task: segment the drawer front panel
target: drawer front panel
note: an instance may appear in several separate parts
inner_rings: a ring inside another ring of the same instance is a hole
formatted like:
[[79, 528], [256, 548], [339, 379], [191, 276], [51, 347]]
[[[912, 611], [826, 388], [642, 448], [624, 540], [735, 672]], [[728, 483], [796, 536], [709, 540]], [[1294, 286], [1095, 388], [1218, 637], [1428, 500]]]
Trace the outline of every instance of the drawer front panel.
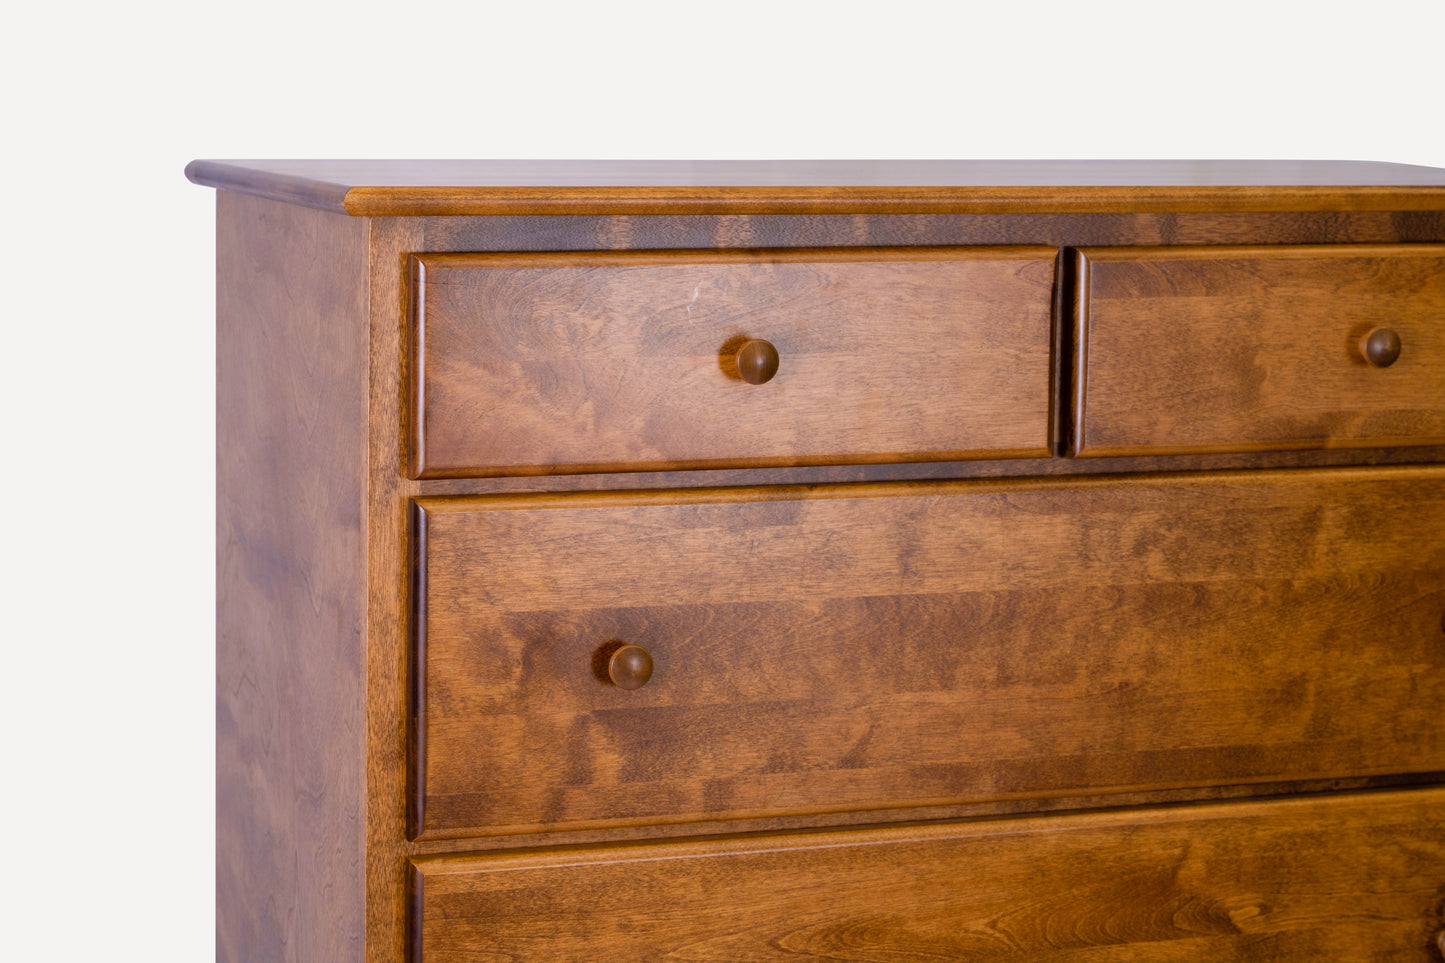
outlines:
[[[427, 499], [418, 504], [420, 555], [413, 833], [425, 837], [892, 808], [1023, 797], [1445, 770], [1445, 733], [1437, 711], [1445, 696], [1445, 468], [1230, 473], [1191, 477], [915, 484]], [[601, 661], [620, 642], [645, 647], [654, 664], [652, 680], [632, 691], [612, 684]]]
[[1431, 962], [1445, 898], [1445, 790], [1427, 790], [882, 830], [418, 860], [413, 863], [414, 959], [419, 963], [501, 960], [555, 963], [652, 960], [934, 963], [939, 960], [1194, 963], [1203, 959], [1272, 963]]
[[[746, 252], [638, 252], [517, 255], [428, 255], [415, 258], [416, 336], [413, 354], [413, 469], [421, 477], [1019, 457], [1049, 454], [1051, 319], [1056, 248], [1015, 247]], [[749, 384], [738, 370], [736, 352], [747, 340], [766, 340], [778, 354], [776, 374], [764, 384]]]
[[[1077, 252], [1075, 422], [1075, 452], [1090, 456], [1434, 444], [1445, 443], [1445, 245], [1335, 247], [1086, 249]], [[1383, 368], [1370, 364], [1361, 341], [1382, 328], [1394, 332], [1401, 344], [1397, 360]]]

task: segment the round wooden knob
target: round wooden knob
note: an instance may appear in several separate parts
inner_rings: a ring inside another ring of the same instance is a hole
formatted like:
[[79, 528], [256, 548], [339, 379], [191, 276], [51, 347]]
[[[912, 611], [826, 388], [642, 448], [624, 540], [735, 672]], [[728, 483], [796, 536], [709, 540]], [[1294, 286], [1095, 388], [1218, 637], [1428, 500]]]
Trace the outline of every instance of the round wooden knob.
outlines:
[[779, 356], [775, 347], [767, 340], [749, 340], [742, 345], [736, 356], [736, 362], [739, 373], [743, 380], [755, 385], [766, 383], [774, 377], [779, 367]]
[[608, 662], [608, 676], [615, 685], [630, 690], [639, 688], [649, 681], [653, 672], [653, 662], [649, 652], [641, 646], [629, 644], [620, 647], [613, 653]]
[[1371, 330], [1361, 341], [1361, 350], [1366, 360], [1375, 367], [1384, 368], [1393, 364], [1397, 359], [1401, 350], [1401, 341], [1398, 334], [1392, 329], [1382, 327]]

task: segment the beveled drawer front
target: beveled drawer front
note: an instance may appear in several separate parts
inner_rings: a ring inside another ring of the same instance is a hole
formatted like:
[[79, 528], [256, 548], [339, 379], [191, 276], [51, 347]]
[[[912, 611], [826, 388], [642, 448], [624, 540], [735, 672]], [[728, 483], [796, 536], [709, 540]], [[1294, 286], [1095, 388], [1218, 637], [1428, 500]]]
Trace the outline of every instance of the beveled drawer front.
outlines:
[[[1097, 478], [423, 499], [419, 504], [418, 718], [413, 831], [424, 837], [910, 807], [1020, 797], [1445, 770], [1445, 631], [1445, 468], [1394, 468]], [[640, 659], [609, 659], [621, 643], [645, 650], [652, 674]]]
[[1122, 963], [1194, 963], [1204, 961], [1425, 963], [1437, 959], [1433, 946], [1445, 893], [1445, 790], [1423, 790], [900, 828], [414, 860], [413, 959], [418, 963], [490, 960], [596, 963], [658, 960], [934, 963], [939, 960]]
[[1075, 454], [1093, 456], [1435, 444], [1445, 443], [1445, 245], [1327, 247], [1177, 248], [1089, 248], [1076, 252]]
[[[1048, 454], [1052, 293], [1056, 248], [1016, 247], [770, 251], [424, 255], [414, 258], [416, 322], [413, 362], [413, 470], [422, 477], [1020, 457]], [[754, 348], [776, 353], [776, 372], [764, 383], [749, 383], [769, 373], [748, 367]]]

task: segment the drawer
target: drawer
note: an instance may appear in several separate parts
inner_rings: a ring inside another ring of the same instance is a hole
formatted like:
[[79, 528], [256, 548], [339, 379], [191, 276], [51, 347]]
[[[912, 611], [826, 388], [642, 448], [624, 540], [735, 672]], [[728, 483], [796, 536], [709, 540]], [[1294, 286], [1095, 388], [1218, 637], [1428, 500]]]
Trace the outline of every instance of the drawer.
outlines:
[[[1049, 454], [1051, 319], [1056, 248], [1015, 247], [714, 252], [636, 252], [547, 254], [435, 254], [414, 258], [413, 472], [420, 477], [827, 464], [1037, 456]], [[776, 354], [776, 373], [763, 384], [749, 383], [739, 370], [738, 353], [749, 341], [748, 357]]]
[[[432, 837], [892, 809], [998, 799], [1445, 770], [1445, 627], [1445, 468], [1388, 468], [1053, 480], [969, 481], [746, 489], [429, 498], [417, 502], [418, 566], [413, 835]], [[650, 653], [652, 678], [633, 690], [611, 657], [624, 642]]]
[[[1322, 247], [1087, 248], [1076, 252], [1076, 302], [1075, 454], [1090, 456], [1445, 444], [1445, 245]], [[1399, 344], [1398, 358], [1384, 367], [1389, 354], [1365, 351], [1372, 332], [1380, 349], [1388, 344], [1391, 331]]]
[[541, 961], [874, 961], [932, 963], [939, 960], [1194, 963], [1201, 960], [1295, 963], [1435, 960], [1434, 939], [1445, 922], [1445, 789], [1422, 790], [888, 829], [414, 860], [412, 865], [414, 963], [459, 963], [478, 960]]

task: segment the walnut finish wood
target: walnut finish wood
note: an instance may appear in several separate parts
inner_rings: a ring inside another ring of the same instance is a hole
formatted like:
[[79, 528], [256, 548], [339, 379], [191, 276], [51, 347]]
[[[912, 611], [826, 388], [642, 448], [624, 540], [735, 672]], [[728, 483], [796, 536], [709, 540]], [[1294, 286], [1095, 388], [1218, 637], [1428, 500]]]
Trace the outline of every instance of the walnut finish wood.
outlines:
[[[418, 692], [424, 747], [417, 774], [418, 832], [433, 836], [937, 804], [998, 798], [1445, 769], [1445, 735], [1437, 716], [1445, 694], [1445, 651], [1437, 625], [1445, 605], [1445, 468], [1289, 473], [986, 482], [423, 500], [418, 526], [423, 583]], [[659, 676], [644, 690], [624, 693], [593, 678], [591, 652], [610, 639], [647, 646]]]
[[252, 197], [223, 193], [218, 196], [217, 725], [216, 841], [217, 959], [221, 961], [361, 961], [366, 915], [361, 855], [365, 847], [364, 704], [365, 536], [362, 513], [365, 487], [367, 223]]
[[[516, 255], [427, 255], [416, 259], [417, 334], [413, 357], [416, 397], [413, 439], [417, 475], [441, 476], [931, 460], [1039, 455], [1050, 452], [1051, 306], [1056, 250], [1008, 248]], [[763, 391], [749, 386], [736, 366], [738, 349], [759, 338], [769, 341], [787, 361]]]
[[1445, 210], [1445, 170], [1425, 167], [1367, 162], [1228, 160], [1184, 161], [956, 161], [809, 161], [450, 161], [194, 160], [186, 176], [197, 183], [365, 216], [561, 214], [840, 213], [1017, 213], [1180, 211], [1394, 211]]
[[[1077, 254], [1075, 417], [1074, 453], [1085, 456], [1132, 455], [1445, 443], [1445, 245], [1370, 247], [1083, 249]], [[1360, 348], [1361, 338], [1377, 327], [1390, 327], [1407, 347], [1388, 369], [1368, 364]]]
[[598, 963], [646, 960], [867, 963], [932, 963], [939, 960], [1120, 963], [1196, 963], [1201, 960], [1270, 963], [1431, 961], [1445, 897], [1445, 790], [1414, 791], [876, 830], [418, 860], [414, 865], [415, 963], [473, 963], [484, 960]]
[[408, 817], [407, 778], [415, 728], [409, 724], [410, 618], [415, 573], [410, 534], [411, 508], [408, 496], [415, 494], [415, 483], [405, 478], [408, 334], [410, 255], [424, 246], [420, 222], [406, 219], [371, 220], [369, 312], [370, 316], [369, 417], [372, 441], [368, 449], [367, 635], [378, 642], [367, 647], [365, 700], [367, 713], [366, 963], [404, 963], [408, 950], [408, 858], [419, 851], [407, 841]]
[[[946, 202], [984, 211], [992, 204], [1039, 203], [1034, 213], [897, 213], [913, 202], [894, 191], [850, 201], [843, 191], [788, 202], [826, 205], [836, 213], [802, 214], [751, 206], [761, 197], [697, 190], [709, 213], [629, 217], [624, 192], [606, 191], [592, 213], [565, 213], [578, 197], [502, 196], [508, 211], [546, 210], [546, 215], [332, 218], [223, 193], [220, 202], [220, 531], [235, 523], [236, 539], [221, 534], [218, 768], [218, 959], [316, 959], [400, 963], [408, 954], [409, 860], [477, 848], [477, 837], [407, 839], [411, 561], [408, 529], [412, 497], [496, 491], [726, 486], [982, 476], [986, 477], [1445, 461], [1440, 447], [1288, 451], [1084, 459], [1053, 458], [463, 479], [408, 479], [410, 256], [444, 252], [1030, 245], [1054, 246], [1445, 243], [1445, 211], [1350, 208], [1359, 201], [1389, 205], [1403, 194], [1368, 188], [1369, 166], [1355, 169], [1358, 190], [1225, 190], [1187, 203], [1228, 205], [1227, 209], [1158, 208], [1160, 193], [1139, 191], [1143, 206], [1131, 208], [1127, 186], [1081, 199], [1108, 204], [1108, 213], [1051, 211], [1044, 195], [969, 190]], [[1442, 782], [1441, 772], [1383, 774], [1219, 786], [1190, 785], [1125, 793], [996, 799], [906, 810], [933, 819], [1065, 810]], [[687, 831], [749, 832], [844, 826], [897, 819], [899, 810], [859, 810], [711, 820]], [[486, 849], [517, 851], [542, 839], [586, 848], [680, 832], [677, 827], [641, 824], [486, 837]], [[286, 193], [292, 203], [344, 209], [349, 187], [310, 173], [254, 171], [245, 191]], [[340, 508], [359, 490], [364, 500], [363, 565], [350, 592], [321, 550], [349, 555], [355, 543]], [[354, 637], [317, 628], [328, 617], [340, 629], [361, 598], [365, 678], [350, 674]], [[346, 390], [369, 383], [365, 426], [353, 428]], [[1381, 887], [1398, 892], [1432, 878], [1401, 865]], [[367, 467], [359, 481], [338, 451], [353, 445]], [[298, 405], [294, 424], [276, 415], [295, 398], [327, 400]], [[617, 695], [648, 697], [671, 677], [661, 673], [639, 691]], [[1304, 200], [1312, 209], [1263, 213], [1267, 206]], [[652, 210], [677, 202], [639, 191], [642, 205]], [[369, 315], [370, 333], [349, 321], [358, 302]], [[351, 764], [347, 744], [364, 753], [364, 773]], [[359, 734], [347, 714], [364, 710], [365, 729]], [[1144, 944], [1134, 956], [1151, 960], [1156, 948]], [[1062, 352], [1070, 351], [1070, 332], [1060, 326]], [[353, 898], [364, 872], [364, 904]], [[1165, 189], [1171, 204], [1190, 193]], [[354, 265], [358, 244], [370, 265]], [[386, 203], [410, 204], [401, 190]], [[226, 508], [228, 483], [239, 507]]]
[[[407, 389], [397, 357], [406, 357], [403, 319], [410, 303], [408, 257], [411, 252], [538, 247], [543, 250], [636, 245], [652, 248], [660, 238], [687, 249], [717, 237], [733, 245], [750, 237], [767, 237], [785, 246], [809, 246], [814, 239], [877, 238], [895, 244], [939, 244], [951, 237], [1022, 237], [1055, 233], [1059, 243], [1082, 243], [1087, 239], [1139, 244], [1165, 238], [1268, 241], [1445, 240], [1445, 221], [1435, 214], [1120, 215], [1001, 218], [878, 217], [860, 218], [389, 218], [371, 222], [371, 426], [368, 560], [369, 638], [409, 639], [408, 496], [493, 490], [588, 488], [612, 489], [682, 485], [704, 486], [907, 478], [933, 473], [989, 476], [1073, 472], [1188, 470], [1445, 460], [1445, 450], [1424, 448], [1278, 452], [1124, 459], [1064, 459], [678, 472], [665, 474], [568, 475], [525, 478], [408, 480], [400, 417], [407, 409]], [[407, 857], [475, 849], [475, 837], [407, 842], [408, 648], [400, 644], [368, 645], [368, 736], [367, 963], [395, 963], [406, 958], [409, 939]], [[1440, 782], [1442, 773], [1216, 787], [1189, 787], [1096, 797], [1078, 796], [1004, 800], [914, 810], [931, 818], [957, 818], [1182, 801]], [[775, 830], [863, 824], [889, 814], [858, 811], [712, 822], [719, 831]], [[545, 838], [577, 845], [654, 836], [660, 828], [646, 825], [551, 833]], [[514, 849], [535, 843], [535, 835], [488, 836], [488, 849]]]

